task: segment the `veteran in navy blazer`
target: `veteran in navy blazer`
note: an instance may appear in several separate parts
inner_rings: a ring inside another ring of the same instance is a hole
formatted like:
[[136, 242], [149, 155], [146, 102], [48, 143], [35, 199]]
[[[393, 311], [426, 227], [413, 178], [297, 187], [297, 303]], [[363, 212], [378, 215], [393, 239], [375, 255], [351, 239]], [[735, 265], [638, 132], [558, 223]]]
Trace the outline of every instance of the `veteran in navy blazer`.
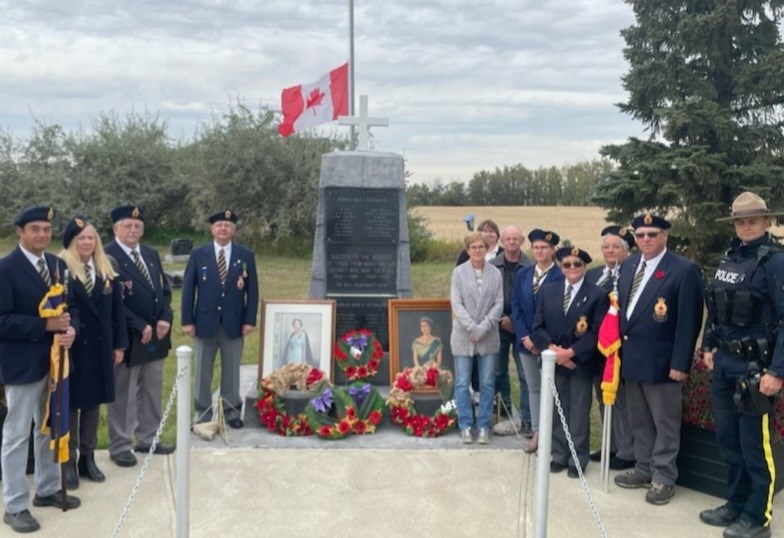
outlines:
[[196, 370], [195, 381], [195, 419], [198, 423], [212, 419], [212, 397], [211, 386], [214, 364], [218, 348], [221, 354], [221, 396], [226, 403], [224, 410], [226, 421], [232, 428], [240, 428], [244, 425], [241, 416], [242, 399], [240, 393], [240, 367], [245, 337], [251, 333], [256, 325], [259, 291], [254, 252], [232, 241], [236, 229], [237, 215], [229, 209], [212, 215], [208, 220], [214, 242], [192, 251], [184, 274], [182, 292], [182, 331], [195, 339]]
[[[137, 452], [146, 452], [150, 447], [161, 419], [161, 403], [163, 363], [171, 346], [169, 334], [173, 317], [171, 306], [171, 292], [157, 251], [140, 243], [144, 230], [144, 211], [142, 207], [128, 205], [115, 208], [111, 213], [115, 239], [106, 246], [105, 252], [114, 258], [119, 279], [123, 286], [123, 296], [129, 345], [124, 354], [124, 361], [115, 367], [115, 400], [108, 409], [110, 459], [118, 465], [126, 467], [135, 465], [137, 461], [131, 450], [133, 446], [131, 436], [135, 437]], [[167, 454], [174, 451], [173, 445], [158, 442], [156, 446], [155, 454]]]
[[[635, 245], [634, 237], [631, 228], [614, 225], [609, 225], [602, 230], [600, 244], [604, 264], [588, 270], [585, 277], [588, 282], [601, 286], [609, 293], [617, 286], [617, 280], [621, 264], [629, 255], [630, 248]], [[634, 466], [634, 452], [633, 439], [626, 410], [625, 383], [619, 383], [613, 410], [609, 468], [615, 470], [623, 470]], [[600, 362], [600, 370], [594, 379], [594, 387], [601, 418], [604, 420], [604, 407], [601, 386], [602, 376], [605, 360], [602, 355]], [[601, 461], [601, 451], [597, 451], [591, 454], [591, 461]]]
[[632, 222], [636, 243], [640, 253], [629, 257], [621, 266], [618, 284], [620, 309], [621, 357], [621, 374], [626, 385], [627, 411], [634, 439], [636, 467], [625, 474], [614, 477], [617, 485], [627, 488], [649, 487], [645, 500], [653, 504], [666, 504], [674, 494], [674, 484], [678, 476], [676, 461], [680, 445], [681, 409], [681, 382], [688, 377], [703, 316], [703, 284], [700, 270], [695, 262], [667, 250], [667, 231], [671, 224], [661, 217], [647, 213], [637, 216]]
[[[593, 379], [599, 369], [599, 358], [597, 348], [598, 331], [609, 304], [607, 293], [603, 288], [590, 283], [585, 279], [586, 265], [592, 261], [588, 253], [576, 247], [564, 247], [555, 252], [565, 278], [561, 285], [547, 285], [540, 291], [531, 339], [539, 350], [548, 349], [556, 353], [555, 382], [581, 469], [585, 470], [589, 459], [591, 393]], [[553, 418], [553, 434], [551, 472], [559, 472], [568, 466], [570, 477], [577, 478], [579, 474], [569, 449], [565, 433], [560, 418], [556, 414]]]
[[520, 356], [528, 388], [531, 417], [531, 427], [533, 435], [524, 447], [525, 452], [534, 453], [538, 447], [539, 412], [541, 392], [541, 375], [538, 364], [539, 351], [531, 339], [539, 290], [545, 286], [564, 281], [562, 271], [554, 264], [555, 248], [561, 240], [556, 232], [534, 229], [527, 235], [532, 247], [535, 265], [523, 268], [515, 273], [513, 284], [511, 315], [514, 321], [515, 333], [515, 350]]
[[95, 463], [94, 452], [96, 448], [101, 404], [115, 401], [115, 365], [122, 362], [127, 344], [126, 321], [122, 296], [123, 291], [117, 274], [103, 248], [101, 240], [94, 226], [81, 214], [68, 221], [63, 233], [63, 250], [60, 255], [67, 265], [70, 277], [68, 282], [69, 304], [78, 306], [80, 314], [79, 332], [71, 351], [70, 394], [70, 460], [66, 468], [66, 483], [69, 490], [79, 487], [79, 475], [93, 482], [103, 482], [106, 478]]
[[17, 532], [34, 532], [41, 526], [29, 510], [29, 486], [25, 472], [28, 455], [31, 422], [35, 421], [34, 438], [35, 472], [33, 505], [73, 509], [80, 505], [79, 499], [72, 496], [63, 497], [60, 490], [60, 470], [49, 448], [50, 437], [41, 431], [47, 404], [48, 375], [50, 370], [50, 355], [54, 333], [59, 333], [60, 344], [67, 350], [74, 342], [79, 321], [78, 309], [72, 308], [59, 316], [43, 319], [39, 314], [39, 305], [52, 283], [62, 283], [66, 273], [65, 262], [45, 251], [51, 243], [54, 210], [46, 205], [24, 209], [15, 220], [19, 244], [12, 252], [0, 260], [0, 382], [4, 383], [7, 414], [3, 428], [2, 451], [4, 522]]

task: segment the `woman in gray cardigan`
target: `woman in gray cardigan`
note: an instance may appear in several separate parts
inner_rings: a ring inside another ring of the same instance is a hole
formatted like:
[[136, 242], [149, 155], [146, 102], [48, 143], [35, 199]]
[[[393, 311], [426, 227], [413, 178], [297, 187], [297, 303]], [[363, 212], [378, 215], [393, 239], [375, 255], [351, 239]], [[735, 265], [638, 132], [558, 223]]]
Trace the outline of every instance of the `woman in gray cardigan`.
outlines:
[[455, 363], [455, 395], [458, 412], [458, 423], [463, 443], [473, 443], [472, 430], [473, 414], [470, 390], [472, 366], [475, 360], [478, 364], [480, 400], [476, 423], [479, 443], [486, 444], [490, 442], [490, 426], [495, 388], [495, 365], [500, 347], [498, 325], [503, 309], [502, 274], [496, 267], [485, 262], [485, 253], [488, 247], [487, 241], [482, 234], [476, 232], [467, 235], [464, 240], [469, 260], [459, 265], [453, 270], [451, 282], [451, 304], [453, 312], [453, 324], [450, 341]]

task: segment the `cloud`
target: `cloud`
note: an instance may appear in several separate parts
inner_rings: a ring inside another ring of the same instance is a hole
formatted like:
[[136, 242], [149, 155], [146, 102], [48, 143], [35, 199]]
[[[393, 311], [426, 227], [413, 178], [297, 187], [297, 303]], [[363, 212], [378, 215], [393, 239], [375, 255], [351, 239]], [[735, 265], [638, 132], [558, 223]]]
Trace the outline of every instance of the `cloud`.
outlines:
[[[600, 145], [642, 134], [642, 127], [621, 114], [614, 105], [625, 98], [619, 79], [626, 70], [619, 31], [634, 22], [630, 7], [615, 0], [542, 0], [492, 1], [455, 0], [376, 2], [355, 0], [355, 92], [370, 95], [370, 115], [390, 118], [390, 127], [373, 129], [376, 149], [404, 153], [414, 182], [439, 179], [469, 179], [476, 171], [520, 163], [530, 167], [564, 164], [594, 158]], [[22, 138], [40, 117], [71, 130], [87, 126], [102, 113], [149, 110], [167, 121], [175, 137], [194, 135], [199, 123], [226, 108], [235, 97], [277, 109], [282, 88], [316, 79], [348, 58], [348, 13], [346, 2], [272, 0], [244, 1], [195, 0], [103, 2], [96, 1], [0, 1], [4, 15], [4, 31], [0, 36], [0, 123]]]

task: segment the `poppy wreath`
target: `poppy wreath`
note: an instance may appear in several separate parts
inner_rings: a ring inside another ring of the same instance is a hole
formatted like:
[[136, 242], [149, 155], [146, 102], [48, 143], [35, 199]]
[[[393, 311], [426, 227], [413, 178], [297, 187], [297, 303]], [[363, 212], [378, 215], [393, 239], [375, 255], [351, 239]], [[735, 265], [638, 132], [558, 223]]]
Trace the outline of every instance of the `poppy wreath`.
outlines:
[[367, 329], [360, 329], [346, 332], [338, 339], [333, 348], [333, 352], [337, 366], [342, 370], [349, 382], [359, 381], [369, 378], [376, 374], [380, 366], [383, 355], [382, 346], [371, 331]]
[[[397, 374], [386, 403], [390, 410], [390, 416], [392, 423], [403, 427], [408, 435], [419, 437], [436, 437], [451, 430], [456, 425], [457, 417], [456, 403], [453, 398], [454, 394], [454, 380], [451, 372], [433, 367], [420, 367], [408, 368]], [[437, 389], [442, 399], [442, 404], [433, 416], [422, 415], [417, 413], [411, 391], [424, 389]]]
[[295, 387], [299, 390], [308, 390], [324, 379], [325, 374], [321, 371], [306, 364], [288, 364], [273, 372], [259, 383], [259, 398], [256, 404], [261, 424], [271, 431], [283, 436], [302, 436], [311, 435], [313, 432], [304, 413], [296, 416], [288, 416], [282, 395], [291, 387]]
[[351, 434], [363, 434], [374, 433], [377, 425], [381, 422], [383, 416], [384, 402], [377, 390], [368, 383], [360, 382], [353, 383], [345, 387], [332, 387], [326, 380], [316, 384], [311, 393], [311, 398], [306, 407], [304, 413], [310, 429], [322, 438], [331, 440], [342, 439]]

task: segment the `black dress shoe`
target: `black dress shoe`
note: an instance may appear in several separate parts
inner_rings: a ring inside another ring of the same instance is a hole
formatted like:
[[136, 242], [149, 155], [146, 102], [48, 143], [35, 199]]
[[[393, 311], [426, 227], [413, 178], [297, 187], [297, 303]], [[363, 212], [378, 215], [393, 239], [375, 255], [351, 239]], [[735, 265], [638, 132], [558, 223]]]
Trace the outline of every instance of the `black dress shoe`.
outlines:
[[67, 490], [76, 490], [79, 486], [79, 478], [77, 473], [76, 464], [77, 463], [73, 460], [66, 462], [63, 472], [65, 473], [65, 482]]
[[121, 467], [132, 467], [137, 464], [137, 460], [135, 456], [129, 451], [125, 451], [117, 454], [111, 454], [109, 459]]
[[[165, 455], [173, 453], [175, 451], [175, 447], [173, 444], [163, 443], [161, 442], [156, 445], [154, 452], [154, 454], [161, 455]], [[137, 453], [148, 453], [150, 450], [150, 446], [136, 445], [134, 449]]]
[[571, 478], [579, 478], [579, 474], [577, 468], [573, 466], [569, 466], [568, 468], [567, 475]]
[[[589, 457], [590, 461], [597, 462], [601, 461], [601, 450], [597, 450], [597, 451], [592, 452]], [[610, 456], [611, 460], [615, 457], [615, 453], [611, 451]]]
[[11, 513], [5, 512], [3, 518], [4, 523], [8, 524], [16, 533], [27, 533], [34, 532], [40, 529], [40, 525], [36, 519], [31, 515], [30, 511], [26, 509], [16, 513]]
[[609, 468], [613, 470], [623, 470], [633, 468], [635, 465], [635, 461], [631, 460], [627, 460], [615, 456], [611, 456], [609, 464]]
[[74, 496], [66, 495], [64, 500], [61, 490], [48, 496], [43, 496], [35, 495], [33, 501], [33, 505], [37, 507], [47, 507], [49, 506], [63, 509], [65, 504], [65, 509], [74, 509], [80, 506], [80, 499]]
[[765, 527], [752, 522], [744, 518], [740, 518], [724, 530], [723, 533], [724, 538], [767, 538], [771, 537], [771, 531], [769, 527]]
[[567, 465], [561, 464], [554, 461], [550, 463], [550, 472], [553, 473], [559, 473], [563, 471], [563, 470], [567, 468]]
[[726, 527], [737, 521], [741, 514], [730, 508], [726, 504], [715, 509], [705, 510], [699, 513], [699, 517], [702, 522], [715, 526]]
[[105, 476], [97, 467], [94, 460], [94, 453], [83, 455], [81, 455], [78, 462], [78, 470], [79, 476], [85, 477], [91, 481], [100, 483], [105, 481]]
[[227, 423], [231, 428], [235, 429], [239, 429], [243, 428], [244, 424], [243, 420], [240, 418], [235, 418], [227, 421]]

